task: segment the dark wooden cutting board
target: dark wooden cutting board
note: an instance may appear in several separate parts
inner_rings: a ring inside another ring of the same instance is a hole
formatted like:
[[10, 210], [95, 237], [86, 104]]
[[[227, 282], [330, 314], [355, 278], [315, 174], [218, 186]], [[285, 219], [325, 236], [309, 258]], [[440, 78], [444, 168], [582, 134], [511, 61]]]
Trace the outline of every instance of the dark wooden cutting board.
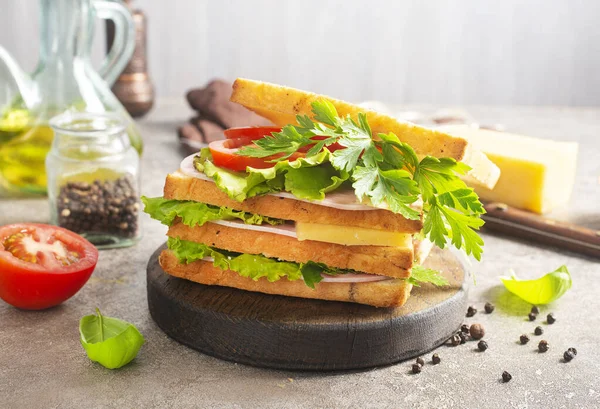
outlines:
[[467, 307], [467, 289], [464, 267], [452, 252], [435, 248], [425, 265], [443, 272], [450, 282], [449, 286], [442, 288], [426, 285], [414, 288], [407, 303], [401, 308], [386, 309], [348, 303], [313, 300], [254, 293], [225, 287], [203, 285], [167, 275], [158, 264], [158, 256], [164, 245], [153, 254], [147, 267], [147, 286], [149, 307], [151, 315], [160, 328], [172, 338], [203, 353], [223, 359], [250, 365], [281, 369], [306, 370], [342, 370], [366, 368], [387, 365], [418, 356], [445, 342], [462, 323]]

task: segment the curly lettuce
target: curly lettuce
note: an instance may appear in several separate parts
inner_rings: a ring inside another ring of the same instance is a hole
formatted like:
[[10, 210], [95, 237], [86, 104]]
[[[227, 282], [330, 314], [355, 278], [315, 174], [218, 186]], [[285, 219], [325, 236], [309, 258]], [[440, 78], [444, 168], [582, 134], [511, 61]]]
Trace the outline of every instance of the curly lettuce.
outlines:
[[245, 224], [260, 225], [264, 223], [272, 225], [284, 224], [285, 220], [255, 214], [226, 207], [220, 207], [198, 202], [167, 199], [161, 197], [151, 198], [143, 196], [141, 199], [145, 207], [144, 211], [149, 214], [151, 218], [155, 219], [168, 226], [172, 224], [175, 218], [179, 217], [182, 223], [190, 227], [201, 226], [208, 222], [215, 220], [226, 220], [237, 219], [242, 220]]
[[200, 243], [170, 237], [167, 242], [168, 248], [174, 252], [179, 262], [186, 264], [209, 257], [213, 259], [213, 265], [221, 269], [235, 271], [241, 276], [256, 281], [264, 277], [271, 283], [286, 277], [290, 282], [302, 279], [307, 286], [314, 289], [316, 284], [322, 280], [322, 274], [335, 275], [348, 273], [349, 271], [328, 267], [320, 263], [311, 262], [303, 263], [288, 262], [266, 257], [261, 255], [245, 254], [236, 253], [210, 247]]
[[251, 197], [262, 195], [275, 192], [286, 191], [301, 199], [316, 200], [324, 200], [325, 194], [338, 188], [349, 179], [349, 173], [335, 169], [330, 162], [330, 152], [326, 150], [309, 158], [300, 158], [291, 162], [287, 160], [278, 162], [271, 168], [263, 169], [247, 168], [247, 172], [237, 172], [218, 167], [211, 161], [212, 157], [208, 148], [203, 148], [194, 159], [194, 165], [196, 169], [214, 180], [217, 186], [232, 199], [241, 202]]

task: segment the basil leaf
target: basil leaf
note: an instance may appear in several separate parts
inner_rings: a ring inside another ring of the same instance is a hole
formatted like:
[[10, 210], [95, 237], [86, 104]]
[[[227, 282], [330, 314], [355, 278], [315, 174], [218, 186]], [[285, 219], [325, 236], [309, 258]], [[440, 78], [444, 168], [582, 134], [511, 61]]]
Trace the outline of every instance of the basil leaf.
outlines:
[[564, 265], [554, 271], [534, 280], [519, 280], [513, 273], [511, 277], [501, 277], [506, 289], [529, 303], [538, 305], [551, 303], [561, 297], [565, 292], [571, 288], [572, 284], [571, 276], [566, 266]]
[[136, 327], [129, 323], [116, 318], [104, 317], [97, 308], [96, 311], [97, 315], [88, 315], [83, 317], [80, 321], [80, 339], [89, 359], [102, 365], [107, 368], [112, 369], [120, 368], [132, 361], [145, 341], [143, 337]]

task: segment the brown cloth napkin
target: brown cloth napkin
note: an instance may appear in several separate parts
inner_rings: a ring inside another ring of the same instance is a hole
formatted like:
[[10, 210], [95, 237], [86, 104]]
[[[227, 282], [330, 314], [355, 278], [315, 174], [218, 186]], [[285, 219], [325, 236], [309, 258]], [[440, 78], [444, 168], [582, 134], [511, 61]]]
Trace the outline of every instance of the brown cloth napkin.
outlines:
[[186, 97], [190, 107], [197, 112], [197, 116], [191, 118], [189, 123], [182, 125], [178, 130], [179, 139], [191, 152], [195, 152], [201, 144], [223, 139], [223, 130], [231, 127], [252, 126], [271, 125], [269, 121], [248, 110], [242, 106], [229, 101], [232, 91], [232, 83], [217, 79], [211, 81], [203, 88], [196, 88], [188, 91]]

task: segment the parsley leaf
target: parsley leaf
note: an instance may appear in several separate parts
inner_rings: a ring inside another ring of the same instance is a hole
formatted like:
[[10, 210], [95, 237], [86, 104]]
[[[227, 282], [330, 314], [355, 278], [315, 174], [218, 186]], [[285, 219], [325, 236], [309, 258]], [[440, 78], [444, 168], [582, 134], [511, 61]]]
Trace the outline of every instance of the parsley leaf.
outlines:
[[[340, 117], [334, 105], [325, 99], [312, 102], [313, 119], [306, 115], [296, 117], [298, 124], [285, 126], [282, 131], [255, 141], [255, 145], [242, 148], [238, 153], [243, 156], [264, 157], [279, 155], [273, 162], [288, 158], [302, 147], [312, 145], [306, 154], [308, 158], [327, 151], [331, 165], [339, 171], [350, 174], [356, 196], [360, 201], [369, 200], [375, 206], [388, 209], [409, 219], [418, 220], [421, 216], [420, 212], [411, 205], [421, 198], [423, 202], [424, 223], [423, 234], [442, 249], [449, 243], [480, 260], [482, 252], [483, 241], [476, 231], [484, 224], [480, 217], [485, 211], [476, 193], [459, 178], [470, 170], [468, 166], [451, 158], [438, 158], [427, 156], [420, 159], [412, 148], [392, 133], [380, 133], [374, 139], [366, 113], [359, 113], [356, 121], [349, 116]], [[343, 149], [327, 150], [333, 143], [341, 145]]]
[[440, 272], [432, 269], [426, 268], [420, 265], [414, 265], [411, 270], [411, 275], [408, 279], [409, 283], [415, 286], [420, 286], [420, 283], [430, 283], [436, 286], [444, 286], [449, 284], [446, 278], [442, 276]]

